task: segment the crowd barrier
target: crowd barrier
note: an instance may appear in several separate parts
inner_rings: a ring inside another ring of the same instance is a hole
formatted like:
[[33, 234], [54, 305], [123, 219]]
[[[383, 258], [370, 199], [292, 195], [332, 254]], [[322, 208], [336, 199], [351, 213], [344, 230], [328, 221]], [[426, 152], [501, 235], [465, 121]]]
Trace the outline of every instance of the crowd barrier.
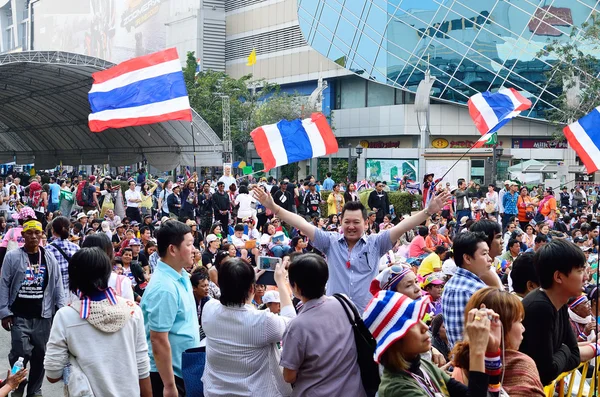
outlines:
[[[598, 372], [595, 366], [591, 378], [586, 379], [585, 373], [587, 375], [591, 359], [590, 361], [581, 364], [575, 369], [568, 372], [564, 372], [543, 389], [546, 397], [552, 397], [556, 395], [560, 397], [569, 397], [573, 396], [580, 397], [591, 397], [593, 394], [595, 385], [598, 380]], [[568, 382], [568, 385], [565, 389], [565, 383]], [[576, 393], [573, 392], [576, 386]]]

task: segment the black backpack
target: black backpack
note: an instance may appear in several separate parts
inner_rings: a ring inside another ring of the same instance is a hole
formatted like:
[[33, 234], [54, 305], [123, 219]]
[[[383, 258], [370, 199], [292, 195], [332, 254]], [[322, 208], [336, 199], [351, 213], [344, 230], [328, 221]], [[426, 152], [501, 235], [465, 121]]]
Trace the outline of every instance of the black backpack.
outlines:
[[367, 396], [375, 396], [380, 384], [380, 378], [378, 365], [374, 360], [374, 354], [376, 349], [377, 343], [375, 339], [366, 326], [356, 308], [344, 295], [337, 293], [332, 296], [338, 300], [344, 309], [349, 321], [352, 326], [357, 352], [357, 361], [360, 368], [362, 383]]

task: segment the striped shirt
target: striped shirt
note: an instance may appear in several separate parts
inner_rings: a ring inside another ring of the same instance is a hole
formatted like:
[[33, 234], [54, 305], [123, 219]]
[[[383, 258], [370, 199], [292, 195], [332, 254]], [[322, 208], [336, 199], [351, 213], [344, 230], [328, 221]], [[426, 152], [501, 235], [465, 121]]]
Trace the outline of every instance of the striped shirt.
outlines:
[[290, 320], [297, 315], [292, 305], [281, 307], [281, 316], [265, 311], [259, 311], [249, 304], [237, 307], [224, 306], [217, 299], [211, 299], [204, 306], [202, 312], [202, 327], [206, 337], [206, 362], [202, 380], [204, 384], [204, 393], [205, 397], [226, 396], [249, 396], [272, 397], [289, 396], [292, 392], [290, 384], [285, 383], [279, 364], [280, 354], [276, 344], [282, 340], [285, 329]]
[[49, 244], [45, 247], [48, 251], [50, 253], [54, 256], [58, 263], [61, 273], [65, 294], [69, 295], [69, 284], [68, 261], [65, 257], [55, 246], [60, 247], [69, 258], [73, 256], [80, 248], [79, 246], [67, 240], [64, 240], [60, 238], [56, 238]]

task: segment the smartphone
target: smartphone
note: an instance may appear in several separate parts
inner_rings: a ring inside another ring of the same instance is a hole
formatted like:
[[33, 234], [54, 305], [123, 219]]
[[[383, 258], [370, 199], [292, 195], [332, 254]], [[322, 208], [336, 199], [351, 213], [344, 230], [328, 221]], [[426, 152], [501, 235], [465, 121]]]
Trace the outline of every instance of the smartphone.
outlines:
[[282, 262], [282, 258], [272, 257], [261, 256], [258, 258], [259, 262], [259, 269], [269, 271], [275, 271], [276, 267], [277, 264]]

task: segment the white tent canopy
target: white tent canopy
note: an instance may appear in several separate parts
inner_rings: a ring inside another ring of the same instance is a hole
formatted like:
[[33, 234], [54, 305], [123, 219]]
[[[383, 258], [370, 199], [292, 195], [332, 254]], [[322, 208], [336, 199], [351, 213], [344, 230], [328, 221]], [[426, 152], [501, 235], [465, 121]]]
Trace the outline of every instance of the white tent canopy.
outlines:
[[108, 164], [112, 166], [129, 165], [146, 159], [149, 164], [160, 170], [170, 170], [181, 164], [193, 165], [193, 154], [196, 153], [198, 166], [221, 166], [223, 145], [217, 135], [198, 114], [194, 112], [193, 133], [191, 123], [177, 121], [134, 127], [107, 130], [101, 133], [92, 133], [88, 127], [88, 116], [91, 112], [87, 96], [92, 84], [92, 73], [114, 66], [110, 62], [82, 55], [55, 51], [34, 51], [0, 55], [0, 163], [35, 164], [38, 169], [52, 168], [59, 164], [72, 165]]

